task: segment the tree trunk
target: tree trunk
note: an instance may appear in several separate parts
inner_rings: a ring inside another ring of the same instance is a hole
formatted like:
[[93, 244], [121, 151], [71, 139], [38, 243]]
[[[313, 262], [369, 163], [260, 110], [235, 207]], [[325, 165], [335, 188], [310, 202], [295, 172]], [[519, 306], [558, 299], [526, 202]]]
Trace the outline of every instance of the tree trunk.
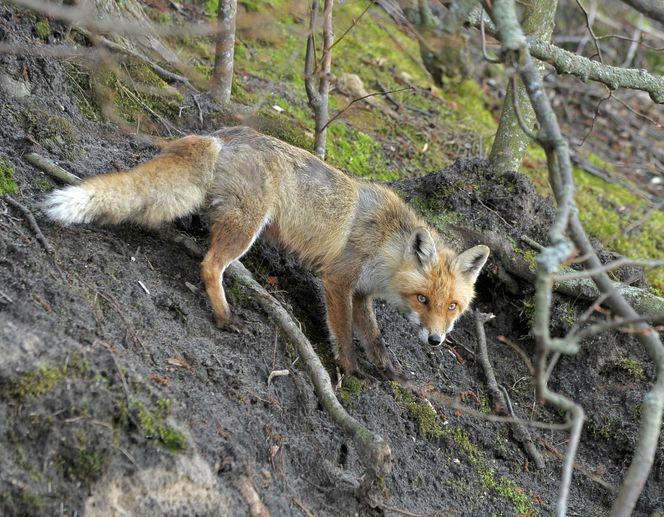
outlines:
[[[516, 78], [516, 92], [513, 91], [513, 82], [508, 83], [499, 125], [490, 154], [490, 159], [493, 169], [501, 173], [518, 170], [531, 139], [522, 130], [515, 110], [514, 99], [517, 103], [518, 114], [527, 128], [533, 128], [535, 121], [535, 116], [521, 79]], [[550, 41], [553, 29], [557, 0], [533, 0], [526, 6], [524, 14], [523, 27], [525, 34], [543, 41]], [[538, 62], [537, 66], [541, 75], [544, 69], [544, 63]]]
[[218, 30], [216, 38], [216, 51], [212, 93], [215, 98], [220, 104], [224, 105], [230, 102], [233, 72], [234, 56], [235, 32], [235, 24], [237, 8], [237, 0], [219, 0], [218, 11]]

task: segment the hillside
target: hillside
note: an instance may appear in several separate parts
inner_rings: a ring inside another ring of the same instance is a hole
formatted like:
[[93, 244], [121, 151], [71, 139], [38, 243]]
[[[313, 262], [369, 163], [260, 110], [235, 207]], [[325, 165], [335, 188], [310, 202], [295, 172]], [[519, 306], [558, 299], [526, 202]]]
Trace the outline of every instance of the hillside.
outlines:
[[[177, 245], [139, 227], [57, 226], [44, 219], [39, 203], [56, 182], [25, 161], [26, 152], [41, 153], [81, 177], [132, 167], [154, 156], [164, 141], [186, 133], [205, 133], [221, 126], [245, 124], [308, 149], [312, 124], [300, 75], [308, 13], [285, 2], [272, 2], [267, 9], [245, 1], [238, 24], [237, 78], [232, 109], [223, 111], [203, 92], [167, 85], [142, 64], [130, 59], [116, 70], [94, 69], [83, 58], [37, 55], [49, 45], [85, 45], [85, 39], [61, 23], [0, 3], [0, 40], [16, 50], [0, 56], [0, 195], [11, 195], [30, 210], [55, 253], [46, 252], [22, 212], [0, 198], [0, 513], [11, 515], [249, 515], [252, 489], [272, 515], [551, 515], [555, 504], [567, 433], [550, 429], [531, 429], [546, 466], [538, 471], [506, 426], [419, 398], [395, 383], [383, 380], [363, 357], [368, 379], [345, 378], [336, 395], [350, 414], [389, 442], [394, 458], [393, 469], [368, 496], [360, 482], [364, 470], [356, 450], [321, 407], [293, 347], [242, 286], [228, 284], [230, 301], [251, 330], [249, 335], [221, 332], [214, 324], [199, 272], [199, 260]], [[370, 9], [336, 48], [335, 74], [358, 73], [368, 90], [410, 88], [391, 94], [401, 105], [398, 109], [380, 96], [374, 106], [358, 104], [330, 127], [329, 162], [355, 176], [390, 182], [437, 226], [494, 231], [517, 243], [523, 234], [543, 243], [554, 211], [541, 183], [542, 157], [533, 149], [522, 173], [496, 176], [484, 160], [496, 127], [499, 104], [489, 92], [491, 82], [463, 81], [438, 90], [420, 67], [417, 45], [377, 8]], [[655, 378], [655, 370], [633, 335], [615, 332], [588, 339], [577, 356], [561, 358], [550, 385], [580, 402], [588, 414], [569, 501], [570, 515], [607, 515], [636, 441], [642, 395]], [[497, 315], [486, 327], [491, 361], [518, 417], [558, 423], [562, 416], [536, 403], [528, 366], [510, 342], [532, 356], [535, 342], [529, 332], [534, 287], [518, 277], [507, 283], [503, 265], [494, 254], [480, 278], [476, 308]], [[446, 347], [424, 349], [407, 319], [381, 301], [376, 310], [389, 352], [414, 379], [486, 415], [493, 411], [478, 358], [472, 313], [460, 321]], [[260, 282], [290, 310], [318, 351], [334, 382], [337, 374], [328, 344], [320, 281], [292, 257], [261, 243], [242, 260]], [[613, 257], [619, 225], [641, 219], [650, 202], [619, 185], [606, 183], [578, 169], [582, 197], [596, 199], [591, 219], [603, 260]], [[634, 515], [664, 514], [664, 439], [660, 437], [656, 462]], [[656, 210], [623, 245], [661, 256], [664, 215]], [[204, 79], [211, 69], [211, 41], [173, 37], [169, 42]], [[564, 333], [591, 304], [556, 294], [553, 334]], [[148, 11], [154, 19], [204, 18], [205, 7], [187, 5], [183, 14], [169, 4], [154, 1]], [[648, 281], [661, 291], [661, 279], [631, 267], [617, 272], [619, 279], [647, 289]], [[338, 33], [358, 19], [364, 7], [351, 2], [338, 11]], [[206, 223], [194, 216], [175, 225], [204, 244]], [[343, 108], [353, 97], [338, 90], [332, 98], [333, 109]], [[113, 108], [111, 117], [98, 97], [95, 83], [103, 88]], [[267, 381], [271, 370], [289, 369], [289, 375]], [[606, 216], [615, 207], [623, 207], [620, 221]], [[518, 244], [524, 256], [532, 258], [533, 250]]]

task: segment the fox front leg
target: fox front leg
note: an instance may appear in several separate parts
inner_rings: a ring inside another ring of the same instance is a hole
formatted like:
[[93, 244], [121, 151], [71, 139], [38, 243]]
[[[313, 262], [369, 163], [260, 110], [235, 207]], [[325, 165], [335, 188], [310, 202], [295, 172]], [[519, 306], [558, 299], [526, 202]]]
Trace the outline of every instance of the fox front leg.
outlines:
[[356, 331], [361, 342], [371, 361], [391, 380], [402, 380], [403, 376], [400, 370], [395, 367], [390, 359], [378, 326], [371, 297], [356, 293], [353, 297], [352, 309], [353, 311], [353, 321]]
[[335, 348], [335, 357], [346, 375], [354, 375], [358, 370], [353, 349], [352, 334], [352, 291], [343, 279], [333, 276], [327, 276], [322, 278], [325, 296], [328, 325], [331, 339]]

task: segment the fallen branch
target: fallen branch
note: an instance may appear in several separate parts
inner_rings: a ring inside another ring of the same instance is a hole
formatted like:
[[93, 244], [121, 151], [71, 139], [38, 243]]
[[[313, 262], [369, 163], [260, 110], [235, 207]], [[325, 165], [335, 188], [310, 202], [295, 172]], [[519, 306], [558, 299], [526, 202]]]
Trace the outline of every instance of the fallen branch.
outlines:
[[[352, 440], [367, 472], [372, 479], [389, 474], [392, 467], [392, 456], [390, 448], [386, 441], [379, 435], [370, 431], [350, 415], [346, 411], [336, 398], [330, 378], [311, 344], [298, 325], [278, 301], [273, 297], [254, 279], [249, 271], [240, 262], [235, 261], [225, 270], [229, 277], [252, 291], [254, 299], [269, 316], [279, 324], [282, 330], [294, 345], [308, 372], [320, 401], [332, 419]], [[163, 239], [183, 245], [193, 255], [201, 258], [205, 251], [194, 241], [172, 230], [163, 230], [159, 233]], [[48, 159], [42, 158], [38, 163], [49, 163]], [[41, 169], [48, 174], [52, 167]], [[76, 179], [73, 184], [81, 181]]]
[[[508, 406], [506, 399], [498, 386], [492, 366], [488, 356], [486, 337], [484, 329], [484, 323], [494, 316], [488, 315], [477, 310], [474, 313], [480, 351], [479, 360], [485, 373], [488, 388], [494, 405], [500, 412], [504, 412]], [[510, 424], [514, 438], [523, 445], [524, 448], [535, 464], [538, 469], [543, 469], [545, 465], [542, 457], [535, 445], [526, 427], [518, 423]]]
[[27, 161], [39, 169], [53, 177], [58, 179], [70, 185], [78, 185], [82, 180], [77, 176], [59, 166], [52, 161], [36, 153], [27, 153], [24, 157]]
[[[534, 265], [528, 262], [522, 253], [506, 238], [493, 231], [488, 231], [480, 234], [473, 230], [461, 228], [457, 230], [466, 243], [476, 243], [480, 241], [490, 247], [494, 256], [498, 259], [508, 272], [531, 283], [535, 283], [537, 275]], [[610, 281], [616, 291], [627, 300], [634, 309], [643, 315], [655, 315], [664, 313], [664, 298], [658, 296], [648, 289], [631, 286], [617, 282]], [[575, 299], [596, 300], [600, 295], [600, 291], [592, 280], [588, 278], [573, 278], [560, 281], [554, 281], [552, 290]]]
[[5, 196], [3, 199], [9, 204], [21, 212], [34, 232], [37, 239], [44, 248], [49, 254], [53, 254], [54, 250], [42, 232], [30, 210], [10, 196]]
[[270, 515], [268, 510], [264, 503], [262, 502], [251, 481], [246, 475], [241, 475], [237, 483], [241, 495], [249, 507], [249, 512], [252, 517], [269, 517]]

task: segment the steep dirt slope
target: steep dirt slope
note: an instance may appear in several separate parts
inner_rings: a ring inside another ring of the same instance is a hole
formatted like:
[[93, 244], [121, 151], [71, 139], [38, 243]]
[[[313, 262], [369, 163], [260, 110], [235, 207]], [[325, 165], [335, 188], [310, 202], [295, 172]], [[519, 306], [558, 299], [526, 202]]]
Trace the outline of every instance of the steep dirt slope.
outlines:
[[[319, 406], [311, 384], [292, 349], [241, 288], [229, 285], [230, 299], [251, 329], [249, 336], [222, 332], [215, 328], [199, 276], [199, 263], [182, 249], [139, 228], [59, 227], [44, 220], [38, 204], [51, 182], [22, 158], [27, 150], [36, 150], [82, 176], [133, 166], [157, 153], [156, 147], [110, 124], [91, 121], [80, 112], [65, 66], [53, 59], [1, 56], [0, 61], [0, 156], [18, 188], [13, 196], [32, 211], [56, 253], [46, 254], [21, 214], [0, 199], [0, 513], [9, 515], [108, 514], [112, 510], [133, 514], [200, 515], [244, 515], [249, 511], [240, 488], [247, 477], [273, 515], [393, 515], [392, 507], [417, 514], [462, 515], [550, 515], [556, 498], [561, 463], [552, 451], [564, 451], [566, 434], [548, 431], [538, 433], [547, 468], [535, 472], [505, 427], [422, 402], [396, 386], [379, 379], [347, 380], [338, 394], [351, 414], [390, 442], [395, 461], [393, 473], [385, 479], [379, 508], [371, 508], [356, 490], [362, 468], [356, 452]], [[603, 485], [618, 483], [634, 442], [641, 394], [654, 377], [646, 358], [632, 337], [617, 334], [591, 340], [577, 357], [562, 359], [553, 381], [554, 387], [579, 399], [590, 415], [578, 461], [585, 473], [576, 472], [569, 506], [574, 512], [588, 516], [606, 515], [613, 493]], [[469, 159], [427, 179], [399, 186], [425, 210], [444, 208], [447, 223], [500, 230], [515, 238], [522, 232], [542, 241], [552, 210], [521, 175], [495, 179], [482, 161]], [[390, 351], [418, 382], [429, 384], [479, 410], [490, 411], [482, 373], [474, 358], [475, 338], [472, 317], [465, 318], [454, 332], [452, 350], [423, 348], [407, 320], [380, 302], [377, 313]], [[498, 316], [487, 328], [491, 358], [519, 416], [555, 421], [560, 418], [535, 404], [527, 369], [516, 353], [495, 340], [502, 334], [532, 352], [528, 328], [531, 288], [520, 282], [518, 294], [507, 293], [499, 279], [493, 258], [479, 282], [478, 307]], [[261, 245], [245, 261], [257, 278], [289, 306], [332, 371], [318, 281], [291, 258]], [[31, 46], [35, 20], [1, 4], [0, 27], [5, 40]], [[664, 508], [661, 488], [663, 467], [661, 450], [636, 514], [649, 515]], [[556, 302], [558, 332], [584, 307], [561, 298]], [[269, 371], [284, 368], [291, 372], [267, 385]], [[199, 221], [182, 222], [183, 227], [203, 238]]]

